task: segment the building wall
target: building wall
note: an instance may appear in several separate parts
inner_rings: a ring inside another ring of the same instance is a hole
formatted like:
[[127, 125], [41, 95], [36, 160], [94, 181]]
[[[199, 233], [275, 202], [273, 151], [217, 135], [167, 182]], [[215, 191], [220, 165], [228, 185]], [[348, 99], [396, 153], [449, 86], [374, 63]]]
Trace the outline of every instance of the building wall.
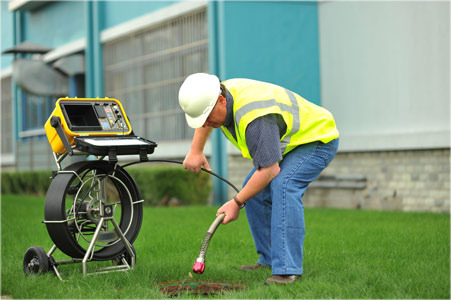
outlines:
[[319, 19], [322, 105], [331, 110], [335, 116], [341, 135], [341, 151], [441, 148], [450, 146], [450, 3], [446, 1], [388, 1], [328, 1], [319, 3]]
[[47, 139], [42, 136], [36, 136], [25, 139], [22, 139], [17, 142], [16, 147], [16, 154], [17, 158], [16, 163], [16, 170], [33, 170], [52, 169], [56, 169], [51, 149]]
[[[50, 63], [64, 56], [76, 53], [83, 53], [86, 45], [85, 38], [87, 28], [86, 3], [78, 1], [56, 1], [46, 3], [26, 11], [16, 12], [21, 15], [22, 21], [15, 24], [22, 26], [21, 30], [22, 34], [18, 43], [24, 40], [29, 40], [35, 43], [54, 48], [54, 50], [43, 56], [44, 61]], [[141, 31], [157, 25], [161, 22], [165, 22], [165, 18], [170, 19], [182, 15], [192, 7], [199, 7], [196, 3], [176, 6], [172, 9], [163, 9], [172, 6], [180, 1], [108, 1], [99, 3], [99, 11], [98, 16], [103, 43], [133, 35]], [[54, 168], [53, 158], [42, 130], [34, 130], [30, 131], [19, 121], [15, 131], [20, 137], [15, 144], [16, 168], [21, 170], [28, 169]], [[8, 2], [2, 2], [2, 26], [5, 22], [10, 21], [2, 30], [2, 50], [4, 45], [13, 46], [12, 37], [14, 32], [13, 23], [13, 12], [8, 11]], [[20, 107], [17, 120], [23, 120]], [[15, 105], [19, 106], [25, 101], [16, 101]], [[17, 98], [22, 99], [20, 91]], [[77, 16], [77, 18], [68, 18], [68, 16]], [[44, 159], [47, 154], [50, 160]], [[132, 104], [129, 109], [135, 109]], [[2, 64], [2, 78], [4, 69]], [[2, 167], [6, 167], [3, 160]]]
[[[217, 2], [163, 1], [99, 1], [101, 42], [108, 45], [151, 29], [190, 10], [208, 7], [208, 42], [209, 70], [224, 79], [236, 77], [247, 77], [279, 84], [299, 93], [310, 101], [323, 105], [335, 115], [341, 135], [340, 153], [324, 175], [359, 175], [367, 178], [367, 187], [361, 190], [337, 189], [309, 189], [304, 200], [306, 205], [320, 205], [360, 208], [445, 211], [449, 208], [449, 184], [450, 110], [449, 73], [450, 33], [449, 26], [450, 2], [438, 1], [386, 2], [338, 1], [310, 2], [278, 1], [221, 1]], [[85, 3], [76, 1], [54, 1], [29, 12], [21, 13], [24, 27], [21, 38], [56, 49], [43, 58], [49, 63], [62, 56], [84, 51], [86, 30]], [[55, 168], [47, 141], [41, 135], [18, 140], [15, 150], [18, 169]], [[252, 167], [251, 162], [240, 157], [238, 151], [228, 143], [228, 176], [238, 188]], [[189, 149], [190, 139], [160, 143], [153, 157], [183, 157]], [[5, 10], [8, 2], [1, 2], [2, 14], [2, 50], [13, 45], [12, 13]], [[2, 57], [2, 71], [10, 65], [11, 57]], [[207, 154], [211, 154], [210, 141], [205, 148]]]
[[358, 175], [366, 177], [366, 189], [319, 189], [313, 187], [307, 190], [304, 199], [304, 206], [321, 206], [360, 209], [372, 209], [416, 211], [450, 212], [450, 149], [436, 149], [434, 150], [420, 150], [369, 152], [357, 152], [339, 153], [329, 167], [324, 171], [322, 175]]
[[[320, 178], [328, 176], [351, 177], [365, 177], [366, 188], [317, 188], [314, 183], [308, 189], [303, 198], [303, 202], [306, 207], [333, 207], [337, 208], [417, 211], [450, 212], [450, 149], [435, 149], [433, 150], [407, 150], [368, 152], [340, 152], [328, 167], [323, 172]], [[244, 180], [253, 166], [250, 160], [235, 155], [230, 157], [228, 162], [229, 174], [229, 180], [240, 190]], [[230, 188], [228, 190], [230, 199], [236, 192]], [[318, 179], [315, 183], [322, 182]]]
[[[46, 4], [25, 13], [25, 27], [26, 39], [30, 40], [48, 47], [55, 48], [84, 38], [87, 30], [86, 17], [86, 4], [82, 1], [55, 1], [50, 3]], [[179, 1], [101, 1], [99, 7], [99, 22], [101, 30], [110, 28], [168, 6]], [[8, 7], [8, 2], [3, 2], [3, 6]]]
[[102, 11], [102, 21], [101, 29], [107, 29], [119, 25], [123, 23], [156, 11], [180, 1], [103, 1], [99, 3]]
[[[26, 170], [56, 170], [57, 168], [50, 145], [45, 136], [35, 136], [19, 140], [16, 144], [16, 155], [18, 158], [14, 169], [19, 171]], [[60, 165], [64, 168], [77, 161], [86, 160], [86, 156], [82, 155], [67, 156]]]
[[[221, 80], [233, 78], [249, 78], [279, 84], [298, 93], [313, 102], [320, 103], [318, 47], [318, 25], [317, 2], [255, 1], [210, 1], [209, 6], [209, 57], [210, 72], [219, 76]], [[211, 136], [211, 167], [225, 177], [233, 171], [227, 168], [228, 156], [237, 154], [237, 150], [228, 146], [223, 135], [217, 129]], [[213, 183], [214, 191], [214, 197], [219, 205], [227, 201], [227, 191], [219, 180], [214, 179]]]
[[[120, 100], [126, 109], [128, 117], [133, 121], [133, 127], [135, 134], [151, 138], [159, 142], [173, 142], [191, 139], [195, 131], [186, 124], [184, 113], [178, 105], [178, 91], [184, 79], [190, 74], [200, 72], [208, 72], [208, 36], [206, 7], [202, 7], [196, 10], [191, 11], [178, 18], [171, 18], [138, 31], [118, 38], [103, 44], [104, 78], [105, 95]], [[156, 152], [162, 151], [157, 148]]]
[[2, 168], [14, 168], [14, 138], [13, 123], [14, 125], [12, 98], [12, 80], [10, 76], [7, 77], [1, 77], [1, 94], [0, 98], [1, 108], [1, 118], [0, 122], [1, 126], [1, 138], [0, 142], [1, 146], [1, 162]]
[[[304, 205], [309, 206], [324, 206], [369, 209], [381, 209], [450, 212], [450, 63], [449, 59], [450, 47], [450, 2], [439, 1], [399, 2], [325, 1], [318, 4], [321, 104], [334, 114], [340, 133], [340, 148], [337, 156], [322, 175], [343, 177], [351, 175], [366, 178], [366, 189], [328, 188], [309, 188], [304, 197]], [[240, 187], [252, 164], [238, 155], [234, 155], [229, 161], [229, 174], [233, 183]]]
[[[238, 1], [234, 2], [213, 2], [220, 7], [220, 15], [208, 15], [210, 25], [222, 28], [217, 36], [221, 47], [220, 51], [208, 50], [210, 56], [221, 62], [220, 74], [222, 79], [234, 77], [247, 77], [281, 84], [297, 92], [315, 102], [319, 102], [319, 84], [317, 6], [311, 3], [281, 2], [274, 1], [258, 2]], [[86, 31], [86, 3], [75, 1], [55, 1], [40, 6], [32, 10], [19, 13], [23, 15], [23, 38], [55, 49], [43, 57], [49, 64], [62, 56], [74, 53], [82, 53], [86, 45], [85, 39]], [[180, 15], [194, 7], [207, 6], [207, 2], [171, 1], [108, 1], [99, 3], [99, 22], [101, 30], [101, 40], [103, 45], [110, 44], [114, 41], [130, 37], [152, 28], [172, 17]], [[190, 138], [181, 141], [161, 142], [154, 156], [181, 157], [189, 150]], [[206, 152], [211, 153], [208, 142]], [[8, 33], [12, 33], [14, 29], [10, 26]], [[77, 18], [67, 18], [71, 15], [77, 15]], [[210, 66], [210, 71], [214, 73], [214, 68]], [[19, 134], [24, 130], [18, 127]]]
[[56, 48], [65, 44], [75, 41], [84, 37], [86, 29], [85, 18], [85, 11], [84, 2], [78, 1], [55, 1], [55, 2], [47, 4], [35, 10], [26, 13], [27, 17], [26, 28], [26, 39], [38, 44], [51, 48]]
[[317, 4], [312, 2], [293, 2], [265, 1], [261, 2], [243, 1], [228, 1], [220, 4], [218, 20], [220, 27], [219, 31], [220, 47], [220, 74], [223, 80], [230, 78], [250, 78], [279, 84], [298, 93], [313, 102], [320, 103], [319, 65], [318, 42], [318, 19]]
[[449, 158], [450, 136], [450, 57], [450, 9], [449, 2], [438, 1], [420, 2], [346, 2], [330, 1], [319, 3], [320, 52], [322, 104], [334, 113], [340, 132], [340, 152], [336, 159], [326, 171], [325, 175], [338, 175], [355, 174], [367, 177], [367, 188], [362, 190], [328, 189], [310, 189], [305, 196], [305, 205], [321, 205], [341, 207], [433, 211], [449, 211], [450, 207], [450, 162]]
[[[229, 181], [233, 184], [239, 189], [241, 189], [244, 180], [252, 169], [253, 167], [252, 160], [246, 159], [239, 155], [232, 155], [228, 157]], [[236, 193], [232, 188], [228, 188], [229, 197], [231, 200]]]

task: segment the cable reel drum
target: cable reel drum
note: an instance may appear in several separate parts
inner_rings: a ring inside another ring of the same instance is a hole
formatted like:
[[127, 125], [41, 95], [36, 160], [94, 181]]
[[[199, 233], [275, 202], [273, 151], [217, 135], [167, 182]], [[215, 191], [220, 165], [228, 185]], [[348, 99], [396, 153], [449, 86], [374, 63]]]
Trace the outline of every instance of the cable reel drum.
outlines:
[[[116, 222], [129, 243], [133, 243], [139, 232], [142, 220], [142, 209], [141, 196], [135, 183], [128, 173], [120, 167], [112, 165], [105, 161], [85, 161], [75, 163], [66, 168], [62, 174], [58, 174], [53, 180], [48, 190], [45, 205], [45, 217], [47, 230], [52, 240], [58, 248], [66, 254], [74, 258], [83, 258], [89, 245], [93, 239], [96, 228], [100, 227], [95, 244], [98, 250], [93, 253], [93, 259], [98, 260], [109, 260], [117, 257], [124, 253], [126, 249], [120, 241], [120, 237], [116, 231], [112, 222]], [[59, 222], [66, 219], [66, 222]]]
[[[121, 104], [117, 99], [62, 98], [57, 101], [55, 109], [45, 125], [47, 137], [54, 153], [54, 157], [58, 170], [54, 172], [46, 197], [44, 211], [46, 228], [54, 245], [47, 254], [41, 247], [32, 247], [27, 250], [24, 259], [24, 273], [29, 274], [40, 274], [52, 269], [62, 281], [57, 266], [70, 263], [83, 263], [83, 275], [87, 275], [87, 262], [112, 260], [118, 265], [99, 269], [98, 272], [122, 271], [134, 268], [136, 256], [133, 244], [139, 233], [143, 215], [142, 198], [134, 179], [117, 162], [117, 156], [137, 154], [141, 161], [146, 161], [148, 154], [153, 153], [156, 143], [134, 135]], [[67, 155], [95, 155], [97, 160], [78, 161], [62, 169], [61, 163]], [[72, 259], [64, 261], [55, 261], [51, 255], [57, 248]], [[103, 160], [107, 155], [109, 160]]]

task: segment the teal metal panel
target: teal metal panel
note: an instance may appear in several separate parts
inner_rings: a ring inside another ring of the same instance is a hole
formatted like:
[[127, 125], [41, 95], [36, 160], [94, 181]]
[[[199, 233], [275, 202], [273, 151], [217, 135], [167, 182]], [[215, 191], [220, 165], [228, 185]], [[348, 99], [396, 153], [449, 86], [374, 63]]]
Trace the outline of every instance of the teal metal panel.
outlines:
[[84, 3], [85, 7], [85, 14], [84, 12], [86, 27], [85, 31], [86, 37], [85, 60], [85, 97], [93, 97], [94, 95], [95, 78], [94, 73], [94, 54], [93, 50], [94, 44], [93, 32], [93, 10], [91, 1], [87, 1]]
[[[227, 147], [226, 143], [228, 142], [222, 133], [219, 129], [215, 129], [211, 136], [212, 155], [211, 156], [211, 165], [212, 171], [218, 174], [224, 178], [228, 178], [228, 168], [227, 164], [228, 160], [227, 155]], [[218, 179], [217, 177], [212, 178], [213, 182], [213, 204], [221, 205], [228, 201], [228, 187], [223, 181]]]
[[[13, 90], [14, 96], [13, 100], [14, 108], [14, 134], [15, 140], [19, 140], [19, 132], [25, 128], [24, 123], [26, 119], [23, 114], [24, 108], [23, 104], [26, 98], [26, 94], [19, 89], [15, 84], [13, 79], [12, 83], [13, 85]], [[21, 43], [25, 40], [26, 36], [26, 18], [27, 12], [15, 11], [13, 13], [13, 46], [17, 45]], [[19, 54], [15, 54], [13, 58], [21, 58], [25, 55]], [[14, 144], [14, 152], [16, 146]]]
[[[14, 38], [13, 42], [15, 46], [21, 43], [26, 40], [27, 36], [26, 31], [26, 26], [28, 22], [27, 23], [26, 17], [27, 13], [25, 12], [17, 11], [19, 12], [14, 12], [14, 27], [15, 25], [14, 32]], [[21, 54], [18, 55], [21, 57]]]
[[29, 29], [29, 12], [20, 12], [19, 17], [20, 15], [20, 29], [19, 27], [21, 40], [22, 42], [28, 40], [29, 40], [28, 27]]
[[100, 36], [101, 30], [101, 23], [103, 19], [103, 6], [100, 5], [101, 2], [95, 1], [93, 3], [93, 32], [93, 48], [94, 70], [95, 82], [94, 91], [95, 97], [104, 97], [104, 93], [103, 72], [103, 59], [102, 44]]
[[209, 34], [208, 42], [209, 40], [208, 47], [209, 53], [208, 57], [209, 61], [209, 72], [212, 74], [218, 74], [219, 63], [218, 42], [218, 36], [217, 29], [218, 25], [217, 18], [217, 8], [218, 2], [214, 1], [210, 1], [207, 6], [208, 26], [208, 36]]
[[76, 77], [74, 76], [70, 76], [69, 79], [69, 95], [67, 95], [71, 98], [77, 97], [77, 90]]
[[[224, 74], [224, 62], [222, 53], [224, 45], [223, 40], [224, 35], [223, 34], [223, 4], [220, 2], [213, 1], [208, 3], [208, 17], [209, 39], [209, 71], [211, 74], [215, 74], [220, 78], [222, 78]], [[213, 171], [226, 179], [228, 174], [227, 161], [227, 149], [226, 145], [227, 141], [219, 129], [215, 129], [211, 136], [211, 166]], [[226, 185], [220, 180], [215, 177], [213, 180], [213, 204], [220, 205], [228, 201], [228, 190]]]
[[85, 1], [86, 34], [85, 63], [85, 97], [103, 97], [103, 86], [102, 47], [100, 37], [100, 22], [101, 8], [99, 8], [99, 2], [95, 1]]
[[[11, 80], [12, 84], [13, 100], [13, 104], [14, 122], [13, 126], [14, 134], [14, 140], [16, 141], [18, 140], [19, 124], [19, 110], [18, 97], [19, 92], [17, 87], [13, 80]], [[17, 30], [17, 24], [18, 12], [13, 12], [12, 25], [12, 29], [13, 45], [17, 45], [19, 40], [18, 41]], [[16, 143], [14, 143], [14, 153], [16, 153]]]
[[226, 78], [243, 77], [266, 81], [281, 85], [298, 93], [310, 101], [320, 103], [320, 91], [318, 29], [318, 15], [316, 2], [274, 1], [227, 1], [223, 2], [224, 10], [223, 15], [225, 48], [224, 46], [225, 74]]
[[180, 1], [106, 1], [102, 3], [105, 14], [104, 21], [102, 25], [102, 29], [106, 29], [117, 25], [130, 20], [150, 13]]
[[[318, 40], [318, 15], [316, 2], [241, 1], [219, 1], [208, 3], [210, 72], [217, 75], [223, 80], [236, 77], [245, 77], [270, 82], [281, 85], [298, 93], [313, 102], [320, 103], [320, 86]], [[215, 130], [212, 135], [212, 169], [227, 178], [227, 164], [226, 141], [220, 131]], [[215, 180], [214, 185], [214, 200], [217, 205], [227, 201], [227, 189]]]
[[228, 46], [226, 43], [226, 33], [227, 25], [225, 19], [225, 2], [219, 1], [217, 7], [217, 30], [218, 38], [217, 36], [218, 45], [217, 50], [218, 48], [218, 64], [219, 72], [218, 74], [221, 80], [225, 80], [227, 72], [226, 67], [227, 67], [226, 60], [226, 50]]
[[54, 48], [79, 39], [84, 37], [86, 28], [85, 23], [84, 7], [85, 3], [91, 1], [53, 1], [38, 9], [29, 12], [27, 31], [27, 38], [35, 43]]

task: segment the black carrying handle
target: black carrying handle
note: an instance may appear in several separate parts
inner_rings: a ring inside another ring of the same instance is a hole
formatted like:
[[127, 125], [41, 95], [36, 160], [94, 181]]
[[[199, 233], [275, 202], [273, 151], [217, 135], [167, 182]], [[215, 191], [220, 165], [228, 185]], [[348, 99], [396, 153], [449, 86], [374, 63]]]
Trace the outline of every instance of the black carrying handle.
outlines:
[[50, 125], [55, 128], [56, 131], [65, 148], [66, 148], [66, 153], [67, 153], [71, 156], [73, 155], [73, 151], [67, 138], [62, 127], [60, 118], [56, 116], [52, 116], [50, 120]]

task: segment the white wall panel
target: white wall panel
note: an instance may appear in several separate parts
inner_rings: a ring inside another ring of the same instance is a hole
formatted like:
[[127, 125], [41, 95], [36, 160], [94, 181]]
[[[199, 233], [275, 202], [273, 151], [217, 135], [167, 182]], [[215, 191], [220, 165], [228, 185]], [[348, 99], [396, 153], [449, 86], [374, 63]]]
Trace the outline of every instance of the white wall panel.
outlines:
[[332, 111], [335, 116], [341, 135], [341, 150], [349, 151], [395, 149], [406, 149], [450, 147], [450, 4], [446, 1], [383, 1], [369, 2], [329, 1], [319, 3], [320, 58], [321, 72], [321, 91], [322, 105]]

